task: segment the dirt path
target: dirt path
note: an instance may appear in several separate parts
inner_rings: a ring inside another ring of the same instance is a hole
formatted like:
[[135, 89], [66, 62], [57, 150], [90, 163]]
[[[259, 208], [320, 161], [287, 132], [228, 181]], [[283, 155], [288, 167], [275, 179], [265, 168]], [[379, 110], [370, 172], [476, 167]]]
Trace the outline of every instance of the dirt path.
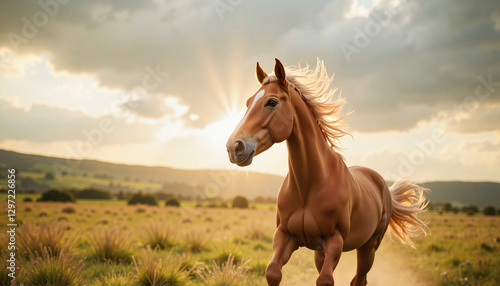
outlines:
[[[383, 244], [377, 253], [374, 265], [368, 275], [368, 286], [390, 286], [394, 285], [417, 286], [425, 286], [426, 284], [418, 279], [412, 271], [403, 265], [395, 265], [389, 254], [384, 250], [391, 245]], [[303, 248], [294, 253], [290, 261], [283, 269], [283, 279], [281, 285], [288, 286], [301, 286], [314, 285], [318, 275], [314, 266], [313, 255], [313, 251]], [[356, 251], [343, 253], [339, 264], [334, 273], [335, 285], [343, 286], [348, 285], [354, 276], [356, 267]]]

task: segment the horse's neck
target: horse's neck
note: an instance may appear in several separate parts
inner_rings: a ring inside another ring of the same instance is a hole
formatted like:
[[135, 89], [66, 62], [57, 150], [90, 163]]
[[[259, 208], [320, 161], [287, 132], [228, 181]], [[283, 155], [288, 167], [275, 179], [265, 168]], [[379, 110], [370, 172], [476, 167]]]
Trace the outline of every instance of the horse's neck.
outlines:
[[294, 129], [287, 141], [289, 164], [289, 175], [290, 183], [294, 185], [299, 192], [302, 199], [305, 202], [310, 191], [315, 188], [315, 185], [320, 184], [333, 176], [340, 176], [345, 171], [349, 172], [341, 156], [332, 149], [324, 138], [322, 133], [312, 112], [309, 107], [297, 93], [292, 99], [295, 109]]

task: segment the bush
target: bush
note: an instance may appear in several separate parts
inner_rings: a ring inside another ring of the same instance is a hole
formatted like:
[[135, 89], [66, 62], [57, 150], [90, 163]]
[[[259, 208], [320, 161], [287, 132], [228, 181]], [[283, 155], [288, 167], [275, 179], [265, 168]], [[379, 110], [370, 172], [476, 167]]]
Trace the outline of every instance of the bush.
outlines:
[[143, 250], [141, 257], [143, 258], [136, 261], [134, 257], [135, 277], [139, 285], [160, 285], [179, 286], [186, 285], [189, 279], [191, 272], [195, 270], [197, 266], [195, 266], [190, 270], [186, 270], [187, 266], [183, 265], [182, 258], [171, 253], [167, 256], [163, 257], [156, 252], [156, 250], [151, 250], [151, 246], [147, 246], [146, 250]]
[[185, 249], [193, 253], [198, 253], [205, 249], [205, 247], [208, 243], [209, 242], [209, 238], [207, 235], [206, 231], [204, 229], [196, 228], [192, 228], [192, 229], [185, 231], [184, 234], [183, 240], [185, 244]]
[[112, 273], [105, 276], [105, 275], [101, 274], [101, 279], [97, 281], [95, 285], [98, 286], [107, 286], [111, 285], [116, 286], [132, 286], [136, 285], [132, 278], [128, 276], [125, 274], [118, 274]]
[[64, 207], [61, 211], [63, 213], [76, 213], [76, 208], [73, 206], [68, 206]]
[[477, 206], [473, 205], [467, 205], [469, 206], [464, 206], [462, 209], [462, 211], [469, 214], [472, 213], [472, 214], [475, 213], [479, 212], [479, 208]]
[[33, 200], [29, 197], [25, 197], [27, 198], [24, 198], [23, 202], [32, 202]]
[[53, 180], [55, 179], [55, 175], [53, 173], [49, 172], [47, 172], [45, 176], [45, 179], [48, 180]]
[[128, 205], [142, 204], [151, 205], [157, 206], [158, 204], [156, 197], [147, 194], [143, 195], [140, 191], [139, 193], [133, 195], [128, 201]]
[[220, 266], [214, 261], [212, 263], [212, 268], [206, 266], [198, 271], [197, 270], [198, 277], [202, 280], [204, 285], [210, 286], [225, 285], [227, 286], [246, 285], [245, 276], [246, 272], [250, 269], [248, 265], [250, 261], [242, 262], [238, 267], [234, 261], [234, 256], [230, 255], [225, 263]]
[[45, 191], [42, 195], [42, 197], [38, 199], [38, 201], [42, 201], [65, 202], [76, 202], [76, 201], [75, 197], [68, 191], [64, 190], [53, 189], [52, 189]]
[[81, 199], [98, 199], [107, 200], [112, 199], [112, 196], [110, 192], [102, 190], [100, 190], [92, 188], [87, 188], [89, 189], [85, 189], [78, 191], [75, 192], [75, 197]]
[[249, 204], [248, 199], [242, 196], [237, 196], [233, 199], [232, 203], [232, 207], [235, 208], [248, 208]]
[[33, 263], [32, 267], [27, 267], [27, 277], [26, 281], [28, 285], [83, 285], [84, 280], [83, 279], [82, 274], [84, 266], [84, 260], [79, 258], [74, 254], [62, 250], [58, 255], [54, 255], [51, 251], [46, 249], [42, 250], [41, 255], [37, 253], [31, 255], [31, 260]]
[[121, 262], [128, 263], [132, 260], [131, 256], [133, 253], [132, 242], [129, 235], [116, 228], [100, 228], [95, 230], [93, 234], [89, 235], [90, 249], [90, 257], [97, 260], [104, 261]]
[[489, 216], [495, 216], [496, 214], [496, 208], [493, 206], [487, 206], [485, 207], [484, 207], [483, 211], [484, 215]]
[[180, 200], [178, 198], [174, 197], [171, 197], [166, 200], [166, 206], [171, 206], [180, 207], [181, 205]]
[[145, 225], [143, 233], [144, 238], [143, 241], [144, 245], [150, 245], [154, 250], [158, 247], [161, 249], [165, 249], [170, 247], [174, 245], [175, 241], [175, 236], [176, 238], [178, 228], [174, 226], [169, 222], [161, 221], [152, 221], [148, 224]]
[[64, 249], [68, 249], [71, 245], [68, 239], [68, 235], [66, 231], [66, 226], [63, 224], [55, 222], [49, 222], [42, 218], [38, 227], [34, 221], [27, 221], [20, 226], [18, 230], [19, 240], [19, 253], [25, 254], [42, 253], [45, 248], [52, 254], [57, 255]]

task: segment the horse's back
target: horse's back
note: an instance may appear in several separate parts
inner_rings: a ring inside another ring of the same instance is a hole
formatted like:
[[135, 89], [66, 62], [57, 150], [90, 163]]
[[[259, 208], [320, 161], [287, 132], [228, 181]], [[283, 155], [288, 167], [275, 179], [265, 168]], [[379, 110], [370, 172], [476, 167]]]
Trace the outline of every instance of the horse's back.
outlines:
[[360, 166], [350, 166], [349, 170], [355, 181], [359, 183], [363, 187], [367, 187], [370, 185], [374, 189], [379, 191], [382, 196], [383, 192], [386, 188], [388, 189], [386, 182], [380, 174], [372, 169], [366, 167]]

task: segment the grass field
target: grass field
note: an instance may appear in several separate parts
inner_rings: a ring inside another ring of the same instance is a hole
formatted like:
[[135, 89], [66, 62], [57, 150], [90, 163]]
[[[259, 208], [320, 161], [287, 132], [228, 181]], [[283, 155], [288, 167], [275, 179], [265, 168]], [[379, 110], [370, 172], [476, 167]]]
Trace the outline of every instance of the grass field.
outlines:
[[[265, 285], [264, 270], [272, 254], [272, 235], [274, 231], [275, 213], [272, 205], [262, 205], [255, 209], [227, 209], [183, 207], [179, 208], [136, 206], [126, 206], [123, 201], [80, 201], [76, 204], [48, 203], [24, 203], [17, 197], [17, 218], [18, 225], [16, 232], [18, 286], [22, 282], [26, 285], [38, 285], [51, 279], [66, 279], [61, 285]], [[416, 240], [417, 250], [386, 239], [377, 254], [376, 263], [368, 278], [371, 285], [387, 285], [388, 275], [397, 277], [393, 285], [500, 285], [499, 229], [500, 217], [426, 214], [424, 218], [430, 223], [432, 235]], [[314, 285], [317, 275], [314, 268], [312, 252], [306, 249], [300, 249], [285, 267], [282, 285]], [[340, 265], [335, 274], [339, 285], [347, 285], [355, 271], [355, 253], [347, 253], [342, 256]], [[8, 236], [4, 229], [0, 236], [3, 264], [7, 259]], [[6, 267], [2, 267], [0, 284], [5, 285], [8, 280]], [[7, 220], [7, 205], [3, 202], [2, 222]]]

